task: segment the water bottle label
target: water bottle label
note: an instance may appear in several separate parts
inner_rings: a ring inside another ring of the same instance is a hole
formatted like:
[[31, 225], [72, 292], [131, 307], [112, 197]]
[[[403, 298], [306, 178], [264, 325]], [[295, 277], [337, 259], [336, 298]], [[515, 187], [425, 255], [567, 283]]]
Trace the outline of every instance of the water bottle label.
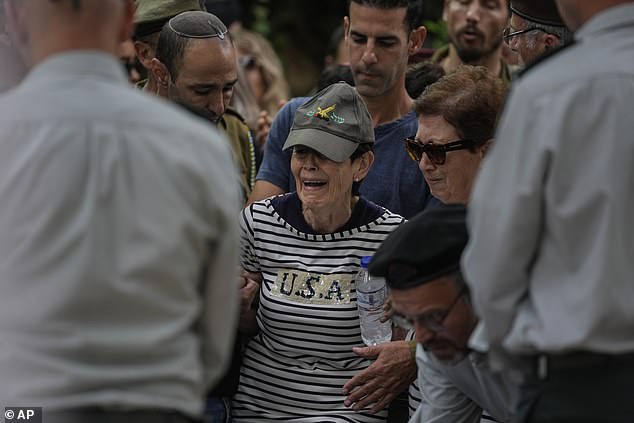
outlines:
[[357, 289], [357, 303], [362, 306], [366, 308], [374, 308], [382, 306], [385, 302], [387, 298], [387, 292], [386, 287], [382, 287], [376, 290], [364, 292]]

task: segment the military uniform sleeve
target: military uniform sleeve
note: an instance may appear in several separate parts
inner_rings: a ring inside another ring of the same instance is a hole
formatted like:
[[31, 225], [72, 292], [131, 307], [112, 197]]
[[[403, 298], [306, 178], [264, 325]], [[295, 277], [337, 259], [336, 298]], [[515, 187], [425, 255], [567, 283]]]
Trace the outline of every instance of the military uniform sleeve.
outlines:
[[494, 144], [477, 178], [469, 209], [468, 220], [470, 240], [463, 257], [462, 265], [467, 281], [470, 285], [475, 309], [480, 318], [484, 335], [493, 350], [498, 349], [512, 326], [520, 300], [527, 293], [530, 268], [538, 246], [544, 200], [541, 189], [551, 159], [549, 149], [542, 146], [543, 134], [557, 117], [547, 115], [553, 111], [530, 100], [530, 94], [522, 90], [520, 84], [511, 96]]
[[231, 109], [228, 109], [222, 119], [220, 127], [224, 130], [230, 143], [232, 146], [234, 159], [237, 163], [240, 174], [240, 180], [245, 200], [251, 193], [255, 179], [256, 168], [255, 145], [249, 129], [245, 122], [239, 114]]

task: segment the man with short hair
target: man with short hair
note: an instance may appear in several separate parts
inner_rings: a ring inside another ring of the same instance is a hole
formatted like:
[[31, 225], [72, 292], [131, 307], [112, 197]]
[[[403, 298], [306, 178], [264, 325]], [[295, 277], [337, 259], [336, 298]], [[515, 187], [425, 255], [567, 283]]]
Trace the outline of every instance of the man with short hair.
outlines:
[[384, 242], [374, 255], [369, 268], [370, 274], [385, 277], [391, 290], [396, 321], [405, 327], [415, 329], [417, 343], [418, 381], [422, 396], [421, 404], [409, 422], [416, 423], [478, 423], [482, 417], [483, 411], [500, 422], [511, 422], [515, 389], [511, 381], [504, 376], [491, 373], [485, 364], [485, 355], [469, 350], [467, 343], [478, 321], [469, 301], [469, 294], [459, 268], [461, 254], [467, 243], [467, 230], [465, 220], [465, 207], [460, 205], [444, 205], [433, 209], [427, 210], [395, 230]]
[[0, 96], [0, 337], [0, 400], [5, 407], [18, 406], [43, 407], [43, 423], [115, 422], [119, 423], [190, 422], [202, 415], [204, 392], [217, 382], [227, 365], [237, 322], [238, 299], [237, 278], [239, 189], [229, 147], [213, 127], [162, 101], [131, 89], [117, 58], [118, 44], [129, 37], [133, 26], [133, 0], [6, 0], [7, 14], [18, 49], [32, 69], [19, 86]]
[[558, 13], [554, 0], [510, 0], [510, 7], [512, 14], [509, 25], [504, 31], [504, 40], [512, 50], [518, 53], [520, 65], [528, 65], [543, 54], [572, 41], [572, 34], [568, 29]]
[[147, 69], [147, 79], [138, 82], [137, 86], [146, 91], [159, 95], [163, 94], [160, 87], [151, 71], [152, 61], [156, 56], [156, 49], [160, 32], [164, 25], [167, 21], [180, 13], [187, 11], [200, 11], [205, 10], [202, 5], [200, 0], [135, 0], [137, 7], [135, 14], [135, 30], [133, 36], [134, 45], [137, 57], [142, 66]]
[[497, 140], [481, 170], [474, 189], [469, 216], [470, 241], [463, 258], [463, 269], [472, 293], [474, 307], [481, 319], [471, 344], [489, 347], [492, 367], [507, 372], [518, 370], [528, 378], [521, 387], [520, 422], [631, 423], [634, 410], [632, 395], [634, 372], [634, 315], [632, 306], [634, 241], [632, 214], [634, 203], [634, 107], [634, 0], [556, 0], [559, 12], [577, 41], [528, 70], [515, 85], [496, 135]]
[[168, 21], [163, 27], [157, 45], [156, 56], [152, 61], [151, 71], [161, 88], [160, 93], [165, 97], [190, 109], [220, 128], [225, 133], [233, 148], [235, 160], [241, 172], [240, 180], [245, 201], [250, 194], [254, 183], [256, 170], [255, 145], [248, 127], [240, 115], [229, 106], [238, 77], [236, 48], [226, 27], [215, 15], [200, 11], [182, 12]]
[[431, 62], [440, 64], [446, 73], [450, 73], [462, 64], [483, 66], [487, 68], [493, 73], [500, 76], [505, 82], [510, 83], [511, 79], [511, 71], [502, 57], [503, 37], [503, 32], [507, 25], [510, 14], [507, 0], [445, 0], [443, 16], [447, 23], [449, 45], [439, 49], [431, 58]]

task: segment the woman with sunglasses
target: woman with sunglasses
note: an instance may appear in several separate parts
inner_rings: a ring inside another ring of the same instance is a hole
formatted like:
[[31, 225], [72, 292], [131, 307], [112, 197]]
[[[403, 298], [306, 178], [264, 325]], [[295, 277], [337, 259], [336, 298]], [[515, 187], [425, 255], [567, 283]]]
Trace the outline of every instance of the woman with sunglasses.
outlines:
[[473, 183], [482, 161], [493, 139], [496, 125], [504, 103], [506, 88], [502, 80], [483, 67], [461, 66], [454, 72], [442, 78], [428, 87], [414, 103], [419, 125], [416, 137], [405, 139], [405, 145], [411, 158], [419, 163], [419, 167], [425, 178], [433, 195], [444, 203], [468, 203]]

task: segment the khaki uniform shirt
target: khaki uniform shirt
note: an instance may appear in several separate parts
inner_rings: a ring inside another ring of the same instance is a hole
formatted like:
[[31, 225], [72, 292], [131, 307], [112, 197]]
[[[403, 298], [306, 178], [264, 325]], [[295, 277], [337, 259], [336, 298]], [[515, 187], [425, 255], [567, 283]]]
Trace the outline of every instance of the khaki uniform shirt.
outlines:
[[[504, 81], [507, 86], [510, 86], [512, 81], [512, 71], [508, 64], [505, 61], [501, 60], [501, 69], [500, 78]], [[430, 62], [438, 64], [449, 55], [449, 44], [438, 49], [431, 58]]]
[[245, 200], [250, 195], [254, 185], [256, 172], [255, 145], [248, 127], [239, 113], [232, 109], [228, 109], [219, 122], [218, 126], [221, 131], [225, 133], [232, 147], [234, 158], [240, 172], [240, 181]]

